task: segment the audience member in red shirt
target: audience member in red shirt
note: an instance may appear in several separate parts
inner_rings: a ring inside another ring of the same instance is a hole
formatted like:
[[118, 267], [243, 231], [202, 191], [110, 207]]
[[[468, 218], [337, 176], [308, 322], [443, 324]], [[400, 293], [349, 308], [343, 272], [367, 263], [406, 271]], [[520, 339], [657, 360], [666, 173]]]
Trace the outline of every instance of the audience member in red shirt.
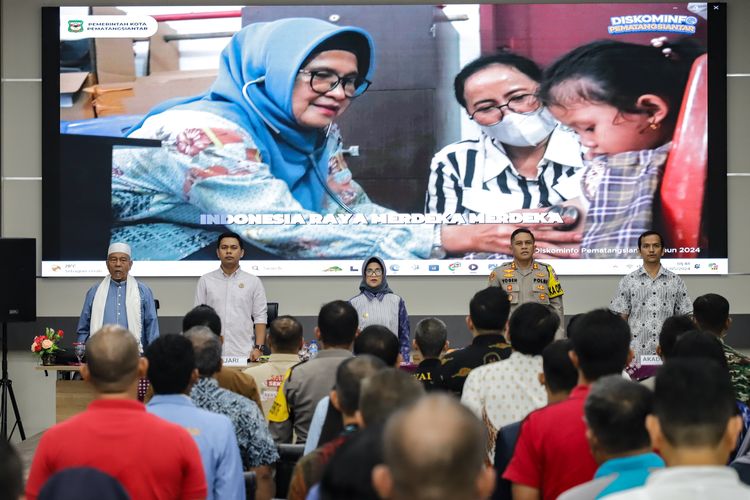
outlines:
[[578, 386], [574, 388], [568, 400], [539, 409], [532, 413], [523, 421], [513, 457], [503, 477], [511, 481], [514, 500], [556, 499], [562, 492], [592, 479], [597, 468], [585, 436], [584, 403], [591, 383], [603, 376], [620, 373], [631, 359], [629, 325], [619, 316], [605, 309], [600, 309], [589, 312], [576, 321], [569, 333], [573, 348], [570, 352], [571, 359], [579, 374]]
[[49, 477], [61, 470], [71, 467], [92, 467], [112, 476], [120, 482], [132, 498], [142, 500], [171, 498], [189, 500], [206, 498], [207, 488], [199, 451], [192, 437], [182, 428], [146, 412], [145, 406], [136, 399], [138, 380], [146, 375], [148, 362], [139, 356], [138, 344], [132, 333], [118, 326], [108, 325], [91, 336], [87, 344], [87, 364], [81, 367], [83, 378], [92, 385], [98, 397], [84, 412], [48, 429], [43, 436], [34, 456], [26, 489], [26, 498], [34, 500]]

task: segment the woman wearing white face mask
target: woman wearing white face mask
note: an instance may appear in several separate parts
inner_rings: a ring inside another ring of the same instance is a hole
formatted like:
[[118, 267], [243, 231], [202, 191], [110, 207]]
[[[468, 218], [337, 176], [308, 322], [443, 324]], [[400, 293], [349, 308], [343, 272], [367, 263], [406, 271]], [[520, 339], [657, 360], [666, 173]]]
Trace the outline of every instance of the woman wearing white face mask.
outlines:
[[[461, 70], [454, 82], [455, 96], [481, 131], [479, 138], [452, 143], [433, 156], [425, 207], [427, 213], [495, 214], [544, 209], [567, 202], [580, 196], [580, 177], [583, 167], [580, 144], [575, 134], [559, 125], [537, 97], [541, 70], [532, 60], [510, 53], [501, 53], [476, 59]], [[541, 248], [551, 248], [580, 241], [581, 234], [576, 231], [556, 231], [554, 226], [539, 224], [533, 228]], [[509, 235], [517, 226], [509, 224], [505, 227]], [[578, 256], [564, 253], [560, 256]]]

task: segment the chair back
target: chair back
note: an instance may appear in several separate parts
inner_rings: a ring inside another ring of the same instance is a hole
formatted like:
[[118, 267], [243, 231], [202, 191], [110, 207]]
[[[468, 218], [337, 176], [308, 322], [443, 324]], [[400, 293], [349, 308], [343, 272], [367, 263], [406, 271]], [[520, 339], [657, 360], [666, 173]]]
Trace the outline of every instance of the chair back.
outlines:
[[304, 444], [279, 444], [278, 447], [280, 458], [276, 465], [276, 472], [275, 479], [276, 491], [275, 498], [287, 498], [290, 483], [296, 463], [302, 456], [304, 452]]
[[279, 303], [277, 302], [267, 302], [267, 324], [269, 324], [278, 317]]

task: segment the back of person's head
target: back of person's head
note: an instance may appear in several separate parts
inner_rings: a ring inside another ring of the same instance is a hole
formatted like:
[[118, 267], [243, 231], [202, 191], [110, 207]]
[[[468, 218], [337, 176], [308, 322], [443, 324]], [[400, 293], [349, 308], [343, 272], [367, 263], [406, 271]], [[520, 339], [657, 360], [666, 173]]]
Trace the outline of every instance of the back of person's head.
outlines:
[[573, 349], [573, 343], [568, 339], [563, 339], [552, 342], [542, 351], [543, 367], [543, 371], [546, 385], [551, 393], [569, 393], [577, 385], [578, 377], [578, 373], [570, 358], [569, 352]]
[[192, 374], [195, 369], [195, 358], [192, 343], [186, 337], [176, 334], [167, 334], [159, 337], [150, 344], [145, 351], [145, 355], [149, 362], [148, 369], [148, 378], [156, 394], [180, 394], [185, 392], [190, 383]]
[[551, 307], [532, 302], [528, 302], [521, 305], [511, 314], [508, 325], [508, 334], [510, 343], [514, 350], [526, 355], [540, 355], [546, 346], [552, 342], [556, 331], [559, 326], [560, 320], [558, 315]]
[[578, 368], [590, 383], [603, 376], [622, 372], [628, 362], [630, 342], [630, 329], [627, 322], [620, 316], [606, 309], [597, 309], [584, 314], [574, 325], [569, 334], [578, 362]]
[[350, 416], [354, 415], [359, 406], [362, 381], [388, 366], [382, 360], [374, 356], [367, 354], [363, 354], [352, 358], [348, 358], [339, 365], [336, 373], [335, 390], [338, 401], [338, 406], [341, 413]]
[[131, 498], [120, 482], [113, 476], [93, 467], [69, 467], [60, 470], [50, 476], [44, 484], [37, 497], [38, 500], [127, 500]]
[[709, 359], [728, 371], [728, 365], [721, 340], [711, 333], [694, 330], [682, 334], [677, 340], [670, 355], [670, 359], [703, 358]]
[[728, 371], [709, 359], [669, 359], [658, 371], [655, 382], [653, 413], [658, 420], [662, 435], [671, 446], [677, 448], [698, 448], [707, 447], [714, 448], [720, 444], [726, 433], [729, 420], [735, 416], [737, 411], [734, 391]]
[[584, 412], [587, 425], [593, 435], [592, 451], [596, 454], [600, 451], [606, 455], [622, 455], [649, 447], [650, 439], [645, 424], [646, 416], [652, 412], [653, 394], [646, 386], [626, 379], [619, 375], [610, 375], [601, 378], [594, 383], [585, 402]]
[[0, 500], [18, 500], [23, 495], [24, 491], [23, 466], [19, 455], [13, 446], [6, 440], [0, 438], [0, 486]]
[[196, 326], [184, 333], [185, 337], [192, 343], [195, 359], [195, 366], [198, 370], [201, 377], [211, 377], [221, 369], [221, 359], [222, 347], [220, 339], [207, 327], [200, 326]]
[[382, 439], [383, 425], [363, 429], [355, 433], [339, 447], [325, 468], [320, 483], [320, 500], [381, 500], [372, 485], [372, 471], [376, 465], [381, 464], [383, 460]]
[[205, 304], [201, 304], [193, 308], [184, 316], [182, 324], [182, 332], [186, 332], [196, 326], [205, 326], [211, 329], [211, 331], [217, 335], [221, 335], [222, 329], [221, 319], [213, 307]]
[[509, 316], [510, 306], [507, 293], [502, 288], [496, 287], [489, 287], [476, 293], [472, 298], [470, 302], [470, 317], [476, 330], [480, 331], [501, 332], [505, 327]]
[[325, 347], [336, 346], [342, 347], [351, 345], [354, 340], [359, 325], [357, 312], [352, 305], [348, 302], [340, 300], [336, 300], [323, 305], [319, 313], [317, 326], [320, 332], [320, 338]]
[[694, 330], [696, 325], [690, 317], [686, 315], [678, 315], [667, 318], [662, 325], [659, 337], [659, 352], [662, 358], [666, 359], [671, 357], [675, 344], [680, 336], [686, 332]]
[[493, 65], [500, 65], [512, 67], [524, 74], [536, 82], [541, 82], [542, 72], [540, 68], [534, 61], [522, 56], [508, 52], [500, 52], [493, 54], [479, 57], [464, 66], [454, 79], [454, 94], [457, 101], [466, 109], [467, 104], [465, 98], [465, 84], [467, 79], [476, 73], [484, 69]]
[[[384, 466], [377, 466], [373, 476], [374, 485], [383, 498], [407, 498], [417, 500], [450, 500], [460, 498], [486, 498], [492, 491], [494, 470], [488, 479], [485, 466], [487, 439], [486, 429], [482, 423], [470, 410], [448, 395], [431, 395], [422, 398], [413, 405], [394, 414], [387, 423], [384, 435]], [[489, 480], [489, 484], [481, 485], [481, 479]]]
[[105, 325], [88, 339], [86, 351], [87, 359], [86, 367], [87, 377], [99, 393], [120, 393], [126, 391], [135, 381], [138, 376], [139, 362], [140, 358], [138, 344], [133, 334], [120, 326], [112, 325]]
[[370, 325], [361, 331], [354, 341], [353, 349], [353, 353], [356, 357], [361, 354], [370, 354], [380, 359], [388, 366], [395, 366], [398, 360], [399, 352], [399, 343], [395, 334], [386, 327], [381, 325]]
[[709, 293], [696, 298], [693, 303], [693, 316], [700, 329], [709, 331], [715, 334], [721, 334], [727, 327], [727, 323], [729, 319], [729, 313], [730, 305], [726, 298], [720, 295], [713, 293]]
[[[668, 121], [675, 123], [682, 102], [684, 90], [694, 59], [705, 51], [698, 43], [687, 38], [673, 42], [665, 42], [660, 48], [649, 44], [636, 44], [613, 40], [599, 40], [578, 47], [564, 55], [547, 68], [539, 92], [540, 96], [547, 105], [558, 105], [566, 107], [574, 103], [585, 102], [607, 104], [624, 113], [643, 113], [639, 105], [639, 98], [644, 95], [653, 94], [665, 100], [669, 106]], [[671, 51], [668, 58], [663, 51], [666, 47]]]
[[278, 317], [272, 321], [269, 327], [268, 339], [273, 353], [281, 353], [296, 354], [299, 350], [303, 341], [303, 328], [300, 322], [295, 318], [288, 315]]
[[360, 395], [359, 408], [364, 424], [368, 427], [383, 424], [393, 412], [409, 404], [425, 394], [423, 385], [412, 376], [398, 369], [389, 367], [379, 371], [370, 377], [363, 380]]
[[414, 340], [424, 359], [439, 357], [446, 343], [448, 333], [446, 324], [438, 318], [431, 317], [425, 318], [419, 321], [416, 326]]

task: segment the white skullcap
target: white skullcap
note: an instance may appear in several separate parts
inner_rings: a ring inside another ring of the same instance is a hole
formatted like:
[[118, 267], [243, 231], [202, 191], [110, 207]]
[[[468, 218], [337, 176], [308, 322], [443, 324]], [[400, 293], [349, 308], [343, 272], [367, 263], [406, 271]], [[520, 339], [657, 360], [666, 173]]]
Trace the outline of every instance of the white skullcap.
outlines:
[[125, 243], [121, 243], [113, 243], [109, 246], [107, 255], [114, 253], [124, 253], [128, 255], [128, 256], [132, 258], [131, 249], [129, 245]]

